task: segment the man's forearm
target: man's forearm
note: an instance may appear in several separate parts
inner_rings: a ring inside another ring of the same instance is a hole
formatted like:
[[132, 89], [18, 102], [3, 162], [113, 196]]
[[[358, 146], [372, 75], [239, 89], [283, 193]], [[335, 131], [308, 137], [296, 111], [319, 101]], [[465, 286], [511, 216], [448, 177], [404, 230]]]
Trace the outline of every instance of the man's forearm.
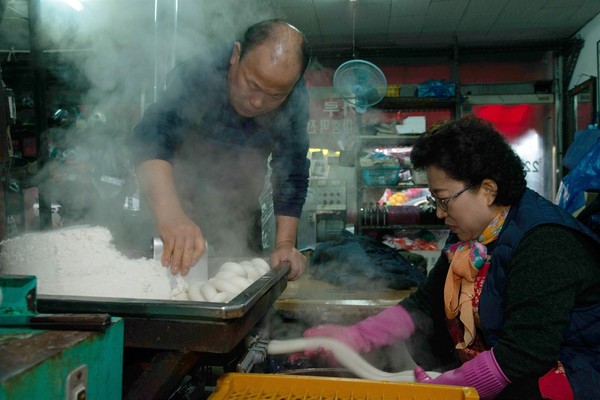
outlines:
[[136, 170], [138, 182], [141, 190], [157, 218], [163, 213], [168, 210], [175, 211], [180, 211], [181, 207], [174, 184], [171, 165], [167, 161], [161, 160], [149, 160], [140, 164]]
[[164, 266], [169, 266], [173, 274], [181, 273], [183, 275], [187, 274], [191, 266], [197, 262], [205, 251], [205, 241], [200, 228], [183, 211], [175, 187], [171, 165], [165, 161], [156, 159], [143, 162], [137, 168], [138, 179], [141, 189], [148, 201], [155, 216], [158, 233], [163, 241], [163, 254], [161, 260]]
[[285, 243], [290, 243], [294, 248], [296, 244], [297, 231], [298, 225], [298, 218], [293, 217], [289, 216], [277, 215], [276, 218], [276, 241], [275, 246]]
[[288, 280], [294, 280], [300, 277], [303, 273], [306, 267], [306, 257], [296, 249], [296, 236], [298, 225], [298, 218], [289, 216], [277, 215], [276, 220], [277, 231], [275, 247], [270, 257], [272, 266], [276, 267], [285, 262], [290, 264], [290, 271], [288, 275]]

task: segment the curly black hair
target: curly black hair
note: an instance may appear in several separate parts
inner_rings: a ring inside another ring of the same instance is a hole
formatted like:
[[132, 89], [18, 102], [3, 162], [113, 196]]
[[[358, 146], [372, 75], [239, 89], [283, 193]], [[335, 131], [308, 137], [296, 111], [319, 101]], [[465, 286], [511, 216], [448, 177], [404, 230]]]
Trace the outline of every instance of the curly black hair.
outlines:
[[457, 120], [447, 121], [433, 126], [417, 140], [412, 149], [411, 156], [411, 161], [415, 169], [425, 169], [431, 165], [442, 169], [453, 179], [475, 185], [479, 184], [486, 178], [494, 180], [498, 187], [495, 203], [499, 205], [511, 205], [516, 204], [523, 194], [526, 188], [525, 171], [523, 162], [503, 136], [487, 121], [478, 117], [470, 115]]

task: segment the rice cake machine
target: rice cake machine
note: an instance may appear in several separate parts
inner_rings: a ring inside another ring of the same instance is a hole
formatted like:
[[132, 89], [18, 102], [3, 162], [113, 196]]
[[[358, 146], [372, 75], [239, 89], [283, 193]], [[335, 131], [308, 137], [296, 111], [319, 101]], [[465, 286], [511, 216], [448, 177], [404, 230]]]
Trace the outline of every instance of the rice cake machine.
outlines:
[[99, 400], [122, 399], [122, 380], [124, 336], [124, 324], [121, 318], [114, 318], [106, 314], [42, 314], [37, 312], [37, 301], [36, 292], [37, 280], [36, 276], [0, 275], [0, 362], [0, 400], [17, 399], [34, 399]]

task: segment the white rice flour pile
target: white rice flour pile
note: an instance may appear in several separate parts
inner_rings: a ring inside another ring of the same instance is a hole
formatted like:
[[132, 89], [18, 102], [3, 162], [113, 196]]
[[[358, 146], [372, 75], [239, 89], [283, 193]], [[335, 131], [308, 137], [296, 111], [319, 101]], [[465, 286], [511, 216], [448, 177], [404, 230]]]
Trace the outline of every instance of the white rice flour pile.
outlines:
[[0, 274], [36, 275], [38, 294], [146, 299], [166, 300], [175, 298], [182, 290], [187, 290], [187, 285], [179, 275], [176, 279], [177, 288], [172, 290], [169, 277], [170, 271], [161, 265], [160, 261], [146, 258], [130, 259], [119, 252], [112, 243], [112, 236], [109, 230], [103, 227], [79, 226], [43, 232], [28, 233], [2, 242], [0, 256]]

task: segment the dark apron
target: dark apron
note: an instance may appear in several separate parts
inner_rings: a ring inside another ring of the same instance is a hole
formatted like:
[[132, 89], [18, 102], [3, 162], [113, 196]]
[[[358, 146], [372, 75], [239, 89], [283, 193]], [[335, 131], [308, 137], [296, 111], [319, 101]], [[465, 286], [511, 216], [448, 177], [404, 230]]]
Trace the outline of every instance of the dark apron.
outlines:
[[175, 183], [182, 206], [187, 215], [199, 225], [207, 242], [214, 248], [217, 257], [242, 257], [260, 254], [262, 249], [260, 204], [258, 199], [265, 182], [267, 156], [264, 150], [253, 149], [200, 137], [187, 138], [183, 147], [179, 150], [173, 163]]

